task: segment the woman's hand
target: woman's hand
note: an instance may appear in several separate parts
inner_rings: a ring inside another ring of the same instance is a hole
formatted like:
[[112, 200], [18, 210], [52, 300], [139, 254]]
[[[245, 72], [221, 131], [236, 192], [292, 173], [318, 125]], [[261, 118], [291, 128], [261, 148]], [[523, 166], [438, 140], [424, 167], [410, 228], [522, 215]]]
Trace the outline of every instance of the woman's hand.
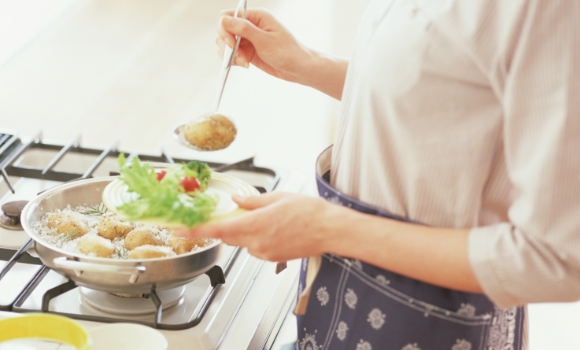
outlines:
[[276, 77], [293, 82], [300, 73], [301, 63], [307, 60], [310, 54], [308, 49], [300, 44], [288, 30], [270, 13], [263, 9], [248, 9], [246, 15], [246, 20], [233, 17], [234, 11], [228, 10], [221, 13], [216, 41], [219, 50], [219, 54], [222, 58], [225, 45], [233, 48], [235, 44], [235, 34], [242, 37], [234, 64], [247, 67], [249, 63]]
[[337, 99], [341, 98], [348, 62], [347, 60], [325, 55], [310, 49], [300, 44], [292, 34], [270, 13], [263, 9], [247, 9], [246, 19], [232, 17], [235, 11], [229, 10], [221, 12], [217, 38], [218, 54], [223, 57], [225, 45], [234, 48], [236, 35], [242, 38], [233, 64], [248, 68], [250, 63], [267, 73], [278, 78], [312, 87]]
[[262, 259], [272, 261], [284, 261], [321, 254], [327, 252], [327, 243], [331, 237], [328, 230], [324, 226], [332, 217], [334, 210], [345, 210], [320, 198], [280, 192], [276, 192], [257, 196], [245, 197], [233, 196], [234, 200], [240, 207], [251, 211], [236, 218], [216, 223], [202, 224], [191, 230], [174, 231], [175, 235], [191, 238], [220, 238], [225, 244], [246, 247], [250, 254]]

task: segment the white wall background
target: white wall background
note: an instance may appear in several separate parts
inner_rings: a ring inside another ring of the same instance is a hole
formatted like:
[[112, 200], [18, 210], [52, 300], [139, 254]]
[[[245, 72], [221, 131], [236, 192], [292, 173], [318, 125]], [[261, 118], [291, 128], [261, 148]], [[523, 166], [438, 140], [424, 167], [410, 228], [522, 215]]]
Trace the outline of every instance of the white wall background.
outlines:
[[[221, 62], [217, 54], [214, 39], [220, 9], [236, 6], [237, 0], [68, 0], [0, 0], [0, 124], [29, 136], [42, 128], [45, 139], [66, 142], [80, 132], [84, 145], [105, 146], [118, 137], [122, 149], [158, 153], [160, 144], [172, 155], [228, 162], [255, 155], [258, 162], [272, 165], [279, 164], [312, 173], [314, 158], [329, 142], [330, 109], [338, 102], [309, 88], [276, 80], [256, 69], [232, 68], [222, 101], [222, 110], [238, 123], [239, 135], [233, 146], [223, 151], [208, 153], [195, 152], [177, 145], [171, 138], [171, 131], [177, 126], [195, 117], [213, 104]], [[282, 0], [252, 0], [249, 5], [267, 7], [305, 44], [324, 50], [332, 50], [332, 1]]]

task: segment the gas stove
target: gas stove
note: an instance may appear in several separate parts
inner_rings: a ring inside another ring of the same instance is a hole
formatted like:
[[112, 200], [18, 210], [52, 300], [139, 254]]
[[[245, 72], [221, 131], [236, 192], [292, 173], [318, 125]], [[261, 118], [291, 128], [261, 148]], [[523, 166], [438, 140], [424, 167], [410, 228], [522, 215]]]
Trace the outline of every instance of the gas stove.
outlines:
[[[210, 271], [184, 286], [170, 290], [131, 297], [115, 295], [76, 286], [74, 282], [45, 266], [35, 254], [31, 240], [19, 224], [19, 214], [24, 204], [41, 192], [64, 182], [85, 178], [115, 175], [117, 170], [117, 157], [123, 151], [129, 158], [137, 156], [144, 161], [171, 163], [191, 160], [173, 158], [162, 149], [159, 155], [138, 154], [120, 149], [116, 140], [103, 149], [81, 147], [80, 136], [76, 136], [67, 143], [54, 143], [43, 141], [42, 131], [26, 139], [13, 132], [0, 130], [0, 204], [2, 211], [0, 218], [0, 319], [4, 313], [51, 313], [73, 318], [89, 328], [105, 323], [138, 323], [160, 330], [168, 340], [170, 349], [271, 349], [294, 301], [299, 265], [296, 261], [290, 262], [285, 270], [277, 274], [275, 264], [252, 257], [243, 249], [225, 245], [218, 263]], [[207, 162], [214, 172], [224, 172], [248, 182], [263, 193], [277, 190], [301, 192], [305, 176], [294, 170], [256, 166], [252, 158], [229, 164]]]

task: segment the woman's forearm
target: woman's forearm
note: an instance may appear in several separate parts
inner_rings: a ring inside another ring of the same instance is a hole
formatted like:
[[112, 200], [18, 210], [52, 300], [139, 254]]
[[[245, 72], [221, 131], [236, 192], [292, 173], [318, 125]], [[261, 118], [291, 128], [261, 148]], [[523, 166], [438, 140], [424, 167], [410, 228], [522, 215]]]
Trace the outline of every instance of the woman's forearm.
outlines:
[[329, 230], [336, 232], [336, 238], [331, 241], [329, 248], [329, 252], [363, 261], [405, 276], [443, 287], [470, 292], [481, 293], [482, 289], [473, 272], [468, 259], [468, 229], [453, 229], [437, 228], [401, 222], [348, 210], [349, 214], [343, 213], [344, 208], [337, 208], [335, 220], [331, 220]]
[[309, 86], [322, 92], [338, 100], [341, 100], [347, 70], [349, 61], [344, 58], [337, 57], [311, 50], [307, 50], [310, 56], [308, 62], [304, 62], [303, 67], [293, 78], [294, 81], [303, 85]]
[[197, 226], [191, 230], [183, 230], [173, 233], [188, 238], [219, 238], [226, 244], [246, 247], [251, 254], [259, 258], [271, 261], [283, 261], [329, 253], [360, 260], [384, 269], [422, 281], [452, 289], [473, 292], [482, 292], [481, 288], [472, 270], [468, 257], [468, 238], [469, 230], [437, 228], [407, 223], [361, 213], [352, 209], [331, 203], [323, 199], [281, 192], [274, 192], [262, 195], [245, 197], [233, 196], [234, 201], [249, 212], [231, 219]]

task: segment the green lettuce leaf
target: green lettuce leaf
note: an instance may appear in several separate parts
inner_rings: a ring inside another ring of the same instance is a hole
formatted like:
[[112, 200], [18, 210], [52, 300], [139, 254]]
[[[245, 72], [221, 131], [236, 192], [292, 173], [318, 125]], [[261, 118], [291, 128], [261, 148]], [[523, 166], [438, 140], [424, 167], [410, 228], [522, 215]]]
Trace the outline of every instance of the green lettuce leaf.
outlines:
[[[157, 180], [156, 170], [148, 162], [142, 162], [136, 157], [132, 159], [131, 166], [127, 166], [125, 157], [122, 153], [118, 159], [120, 170], [120, 179], [127, 184], [129, 191], [138, 194], [136, 199], [117, 208], [120, 212], [130, 220], [135, 221], [140, 219], [157, 218], [164, 219], [165, 221], [182, 223], [190, 228], [208, 220], [217, 206], [218, 198], [204, 192], [211, 175], [211, 170], [207, 164], [196, 161], [179, 164], [165, 170], [166, 174], [161, 181]], [[196, 177], [200, 183], [200, 190], [188, 194], [179, 183], [185, 176]]]

